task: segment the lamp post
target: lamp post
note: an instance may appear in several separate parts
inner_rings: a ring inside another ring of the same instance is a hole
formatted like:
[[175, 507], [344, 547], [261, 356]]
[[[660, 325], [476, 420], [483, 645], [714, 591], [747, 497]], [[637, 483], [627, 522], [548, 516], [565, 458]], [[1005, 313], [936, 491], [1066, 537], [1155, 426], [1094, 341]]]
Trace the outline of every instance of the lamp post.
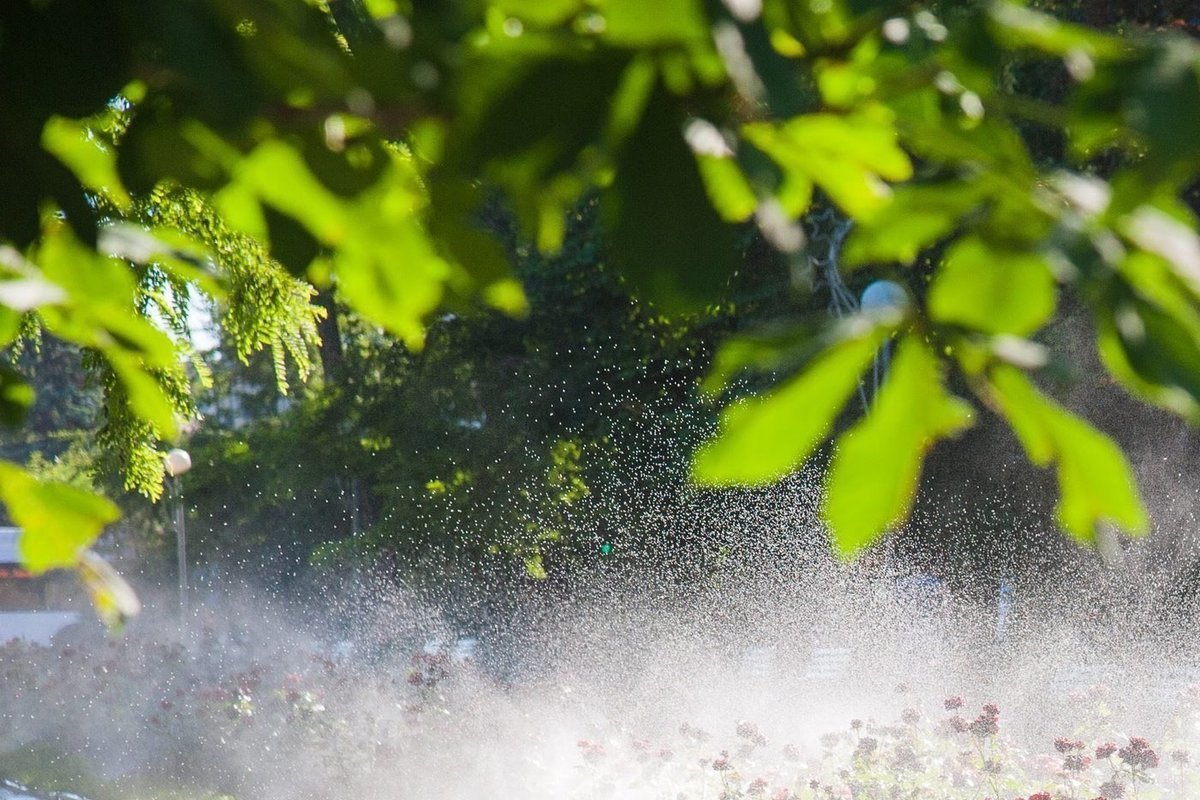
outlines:
[[175, 498], [174, 519], [177, 541], [178, 574], [179, 588], [179, 607], [181, 626], [186, 628], [188, 605], [188, 582], [186, 552], [186, 537], [182, 483], [182, 475], [190, 469], [192, 462], [189, 454], [184, 449], [174, 448], [166, 454], [165, 464], [167, 473], [171, 476], [173, 484], [173, 493]]

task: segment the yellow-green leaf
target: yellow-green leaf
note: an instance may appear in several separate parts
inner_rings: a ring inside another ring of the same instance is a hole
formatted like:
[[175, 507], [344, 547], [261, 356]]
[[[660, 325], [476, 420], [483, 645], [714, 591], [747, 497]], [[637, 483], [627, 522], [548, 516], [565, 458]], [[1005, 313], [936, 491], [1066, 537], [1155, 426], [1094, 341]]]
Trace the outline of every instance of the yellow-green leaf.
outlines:
[[872, 543], [886, 530], [906, 518], [915, 497], [924, 456], [935, 440], [958, 433], [972, 422], [972, 410], [968, 404], [944, 391], [939, 361], [917, 337], [906, 337], [900, 344], [893, 365], [870, 413], [838, 440], [837, 449], [830, 468], [825, 512], [837, 552], [848, 558]]
[[1094, 540], [1098, 525], [1108, 522], [1132, 534], [1145, 533], [1149, 524], [1148, 515], [1138, 492], [1132, 470], [1118, 446], [1104, 434], [1042, 395], [1021, 371], [1009, 366], [1001, 365], [993, 368], [990, 379], [994, 397], [1034, 463], [1045, 464], [1052, 460], [1056, 463], [1060, 497], [1057, 511], [1060, 525], [1075, 539], [1088, 544]]
[[715, 486], [760, 485], [777, 480], [798, 467], [824, 439], [836, 416], [858, 384], [859, 378], [890, 329], [887, 325], [874, 325], [829, 348], [802, 371], [765, 396], [752, 398], [733, 405], [723, 413], [717, 435], [698, 451], [692, 465], [693, 478], [703, 484]]
[[42, 144], [45, 149], [57, 158], [73, 172], [83, 186], [104, 196], [120, 210], [128, 209], [132, 201], [118, 176], [115, 150], [97, 137], [84, 125], [79, 122], [56, 115], [49, 118], [43, 128]]
[[757, 206], [757, 199], [745, 176], [736, 162], [732, 157], [701, 154], [697, 156], [701, 176], [710, 199], [714, 207], [724, 220], [731, 222], [740, 222], [749, 219], [753, 214]]
[[956, 243], [950, 250], [935, 276], [928, 295], [929, 314], [937, 321], [965, 326], [990, 333], [1024, 336], [1036, 331], [1053, 313], [1056, 306], [1055, 278], [1045, 257], [1037, 253], [995, 249], [979, 238], [971, 237]]
[[40, 481], [14, 463], [0, 461], [0, 497], [14, 523], [22, 529], [18, 545], [20, 556], [25, 567], [35, 574], [51, 569], [77, 566], [82, 552], [92, 544], [106, 525], [118, 519], [119, 513], [115, 505], [102, 497], [66, 484]]

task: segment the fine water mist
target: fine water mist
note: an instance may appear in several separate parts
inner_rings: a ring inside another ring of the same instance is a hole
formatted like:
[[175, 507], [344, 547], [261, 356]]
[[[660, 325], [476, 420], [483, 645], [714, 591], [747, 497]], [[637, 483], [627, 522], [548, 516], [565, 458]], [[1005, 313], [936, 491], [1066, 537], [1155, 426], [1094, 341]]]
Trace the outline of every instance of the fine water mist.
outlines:
[[[852, 564], [831, 558], [816, 518], [813, 481], [799, 478], [769, 492], [694, 499], [679, 508], [712, 533], [697, 559], [656, 547], [622, 553], [565, 581], [507, 583], [503, 596], [486, 584], [418, 588], [362, 576], [289, 607], [248, 589], [200, 606], [182, 633], [165, 597], [118, 638], [81, 637], [44, 649], [11, 644], [1, 649], [0, 777], [14, 777], [33, 760], [52, 761], [73, 790], [97, 797], [131, 795], [143, 784], [187, 785], [240, 798], [723, 797], [981, 797], [1071, 783], [1102, 782], [1090, 751], [1111, 741], [1135, 762], [1143, 753], [1124, 744], [1140, 736], [1162, 752], [1162, 771], [1142, 788], [1172, 798], [1194, 778], [1185, 753], [1200, 746], [1195, 630], [1181, 613], [1164, 614], [1162, 589], [1128, 560], [1114, 567], [1092, 552], [1072, 551], [1062, 569], [955, 581], [886, 543]], [[1063, 771], [1076, 746], [1087, 748], [1088, 770]], [[901, 777], [914, 794], [886, 794]]]

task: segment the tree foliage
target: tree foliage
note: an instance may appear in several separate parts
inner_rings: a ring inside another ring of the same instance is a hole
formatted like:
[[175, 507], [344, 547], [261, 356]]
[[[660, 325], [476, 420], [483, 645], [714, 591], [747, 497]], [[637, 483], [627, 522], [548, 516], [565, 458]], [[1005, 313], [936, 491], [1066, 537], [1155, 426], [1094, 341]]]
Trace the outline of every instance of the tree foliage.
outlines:
[[[406, 2], [51, 0], [8, 3], [0, 13], [1, 171], [23, 177], [0, 187], [0, 344], [14, 341], [22, 315], [33, 314], [49, 333], [89, 349], [106, 375], [108, 420], [131, 485], [155, 493], [154, 442], [174, 438], [190, 408], [180, 323], [194, 289], [220, 298], [242, 355], [266, 345], [306, 366], [321, 309], [308, 303], [312, 286], [330, 288], [362, 317], [419, 350], [433, 314], [478, 303], [520, 315], [527, 303], [501, 243], [478, 223], [498, 191], [538, 249], [551, 254], [563, 244], [567, 214], [583, 196], [597, 196], [605, 233], [604, 258], [645, 301], [672, 315], [713, 308], [740, 267], [738, 233], [752, 224], [789, 259], [805, 258], [800, 217], [816, 202], [830, 202], [853, 221], [846, 266], [871, 263], [905, 285], [913, 300], [888, 312], [725, 345], [711, 389], [763, 367], [778, 383], [765, 395], [729, 406], [715, 440], [696, 455], [695, 477], [715, 483], [761, 484], [795, 468], [820, 444], [875, 349], [895, 348], [897, 360], [871, 414], [838, 440], [827, 515], [839, 551], [852, 554], [906, 515], [926, 451], [970, 419], [947, 376], [1009, 420], [1033, 462], [1058, 468], [1061, 525], [1084, 542], [1105, 522], [1140, 531], [1146, 520], [1123, 457], [1098, 431], [1049, 400], [1030, 377], [1045, 358], [1035, 339], [1066, 294], [1091, 309], [1099, 352], [1114, 381], [1192, 420], [1200, 417], [1200, 247], [1194, 213], [1180, 198], [1200, 170], [1200, 47], [1179, 32], [1104, 34], [1007, 0], [952, 4], [850, 0], [816, 3], [605, 0]], [[76, 553], [34, 514], [11, 507], [33, 552]], [[1055, 94], [1022, 78], [1039, 70], [1064, 76]], [[1041, 159], [1037, 137], [1059, 144], [1062, 160]], [[4, 395], [18, 411], [24, 390], [9, 376]], [[108, 511], [79, 501], [97, 528]]]

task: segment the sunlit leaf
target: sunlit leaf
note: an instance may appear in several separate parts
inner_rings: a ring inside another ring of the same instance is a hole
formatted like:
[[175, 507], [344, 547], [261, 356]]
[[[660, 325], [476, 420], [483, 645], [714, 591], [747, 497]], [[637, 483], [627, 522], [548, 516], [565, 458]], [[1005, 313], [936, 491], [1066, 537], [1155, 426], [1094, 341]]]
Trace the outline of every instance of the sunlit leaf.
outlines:
[[977, 183], [970, 182], [948, 182], [936, 184], [902, 185], [896, 188], [891, 203], [873, 217], [852, 229], [842, 252], [843, 263], [849, 266], [877, 263], [899, 262], [905, 264], [913, 263], [921, 251], [953, 232], [964, 216], [983, 201], [984, 195]]
[[509, 18], [513, 17], [528, 23], [543, 26], [551, 26], [561, 24], [580, 11], [584, 4], [582, 0], [494, 0], [490, 6]]
[[239, 165], [237, 178], [260, 198], [279, 211], [298, 220], [321, 242], [335, 246], [345, 239], [348, 223], [348, 206], [320, 182], [312, 173], [299, 152], [280, 141], [263, 143]]
[[990, 379], [994, 399], [1013, 427], [1032, 462], [1039, 465], [1056, 464], [1059, 488], [1058, 519], [1063, 529], [1080, 542], [1093, 542], [1099, 524], [1112, 523], [1132, 534], [1145, 533], [1149, 523], [1131, 468], [1116, 444], [1102, 433], [1042, 395], [1019, 369], [1003, 365], [992, 368]]
[[63, 162], [76, 176], [83, 186], [103, 196], [121, 210], [127, 209], [132, 201], [122, 184], [117, 172], [116, 153], [112, 147], [98, 139], [84, 124], [55, 115], [46, 121], [42, 136], [42, 143], [46, 150]]
[[425, 337], [424, 317], [436, 309], [443, 295], [443, 285], [451, 271], [450, 267], [435, 251], [424, 231], [414, 218], [397, 221], [380, 228], [372, 238], [356, 237], [339, 251], [336, 257], [336, 271], [340, 293], [359, 313], [400, 337], [410, 347], [421, 348]]
[[782, 369], [789, 363], [801, 363], [814, 355], [827, 343], [818, 324], [810, 323], [793, 327], [780, 331], [767, 331], [730, 336], [723, 341], [715, 354], [711, 365], [701, 384], [701, 389], [705, 394], [714, 395], [728, 387], [733, 379], [746, 371], [767, 372]]
[[104, 498], [65, 484], [39, 481], [15, 464], [0, 460], [0, 497], [13, 521], [22, 531], [18, 544], [22, 564], [36, 575], [54, 568], [73, 567], [78, 563], [81, 553], [93, 543], [104, 527], [120, 517], [116, 506]]
[[749, 219], [754, 213], [757, 203], [757, 199], [745, 176], [732, 157], [701, 154], [697, 156], [701, 176], [714, 207], [725, 221], [740, 222]]
[[525, 314], [528, 309], [528, 302], [524, 290], [519, 282], [510, 278], [496, 281], [483, 288], [482, 297], [489, 305], [512, 316], [519, 316]]
[[642, 47], [707, 39], [709, 32], [702, 4], [699, 0], [660, 0], [654, 3], [646, 3], [641, 0], [602, 0], [597, 4], [604, 19], [604, 37], [610, 42], [621, 47]]
[[999, 0], [988, 5], [989, 20], [1000, 41], [1012, 48], [1031, 48], [1050, 54], [1062, 56], [1078, 55], [1090, 58], [1111, 59], [1121, 57], [1129, 53], [1129, 45], [1121, 38], [1077, 25], [1073, 25], [1009, 0]]
[[788, 173], [796, 173], [823, 188], [838, 205], [854, 218], [869, 217], [887, 205], [891, 197], [891, 190], [886, 181], [906, 180], [912, 176], [912, 166], [907, 156], [897, 143], [897, 132], [888, 117], [880, 111], [845, 116], [823, 113], [802, 115], [779, 125], [768, 123], [751, 123], [742, 130], [746, 140], [770, 156]]
[[738, 402], [723, 412], [717, 435], [697, 452], [692, 467], [692, 477], [702, 484], [718, 486], [765, 484], [779, 479], [799, 467], [828, 434], [835, 418], [857, 386], [862, 373], [889, 332], [888, 326], [873, 325], [832, 346], [799, 373], [765, 395]]
[[67, 298], [59, 305], [42, 308], [41, 317], [49, 331], [74, 343], [100, 351], [125, 385], [130, 405], [138, 416], [152, 424], [161, 436], [172, 436], [176, 429], [175, 407], [152, 371], [178, 369], [176, 347], [168, 336], [145, 317], [135, 313], [135, 287], [128, 267], [115, 259], [103, 256], [77, 242], [65, 226], [51, 226], [35, 256], [47, 277], [66, 292]]
[[965, 326], [990, 333], [1002, 333], [1023, 336], [1037, 330], [1053, 313], [1056, 306], [1055, 279], [1044, 256], [1035, 253], [997, 249], [980, 239], [972, 237], [958, 242], [949, 250], [930, 287], [928, 298], [929, 313], [935, 320]]
[[972, 410], [967, 403], [946, 393], [938, 360], [917, 337], [907, 337], [901, 341], [886, 380], [869, 414], [838, 439], [829, 474], [825, 511], [835, 548], [842, 556], [851, 556], [875, 541], [883, 532], [906, 518], [914, 500], [925, 455], [936, 440], [960, 432], [972, 422]]
[[1152, 402], [1188, 418], [1200, 420], [1200, 310], [1180, 279], [1166, 265], [1166, 261], [1146, 253], [1134, 253], [1120, 266], [1131, 282], [1121, 296], [1096, 311], [1098, 346], [1102, 360], [1111, 373], [1126, 386]]

